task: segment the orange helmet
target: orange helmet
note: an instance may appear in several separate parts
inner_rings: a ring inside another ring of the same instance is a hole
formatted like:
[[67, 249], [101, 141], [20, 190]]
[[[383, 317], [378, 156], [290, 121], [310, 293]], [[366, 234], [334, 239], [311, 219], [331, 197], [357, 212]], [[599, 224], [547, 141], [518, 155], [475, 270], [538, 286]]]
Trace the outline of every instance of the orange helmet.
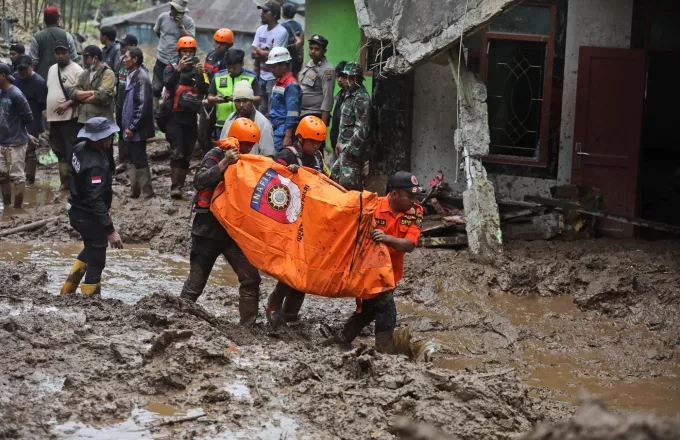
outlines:
[[327, 126], [319, 117], [309, 115], [303, 118], [299, 123], [295, 134], [300, 135], [305, 139], [311, 139], [319, 141], [323, 141], [326, 140], [327, 132]]
[[232, 123], [227, 136], [235, 138], [240, 142], [258, 143], [260, 139], [260, 129], [254, 122], [247, 118], [238, 118]]
[[233, 44], [234, 42], [234, 35], [233, 33], [230, 29], [224, 28], [217, 30], [214, 35], [214, 40], [221, 43]]
[[178, 51], [181, 49], [190, 48], [197, 49], [197, 44], [196, 40], [192, 37], [181, 37], [178, 41], [177, 45], [177, 49]]

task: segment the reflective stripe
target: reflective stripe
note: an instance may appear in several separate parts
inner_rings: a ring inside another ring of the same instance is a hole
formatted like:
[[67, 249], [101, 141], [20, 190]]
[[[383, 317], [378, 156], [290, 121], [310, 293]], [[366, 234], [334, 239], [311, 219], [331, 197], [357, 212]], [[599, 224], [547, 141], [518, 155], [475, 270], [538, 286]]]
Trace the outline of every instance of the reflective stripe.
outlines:
[[272, 93], [275, 93], [284, 94], [285, 91], [285, 87], [279, 86], [274, 86], [272, 90]]

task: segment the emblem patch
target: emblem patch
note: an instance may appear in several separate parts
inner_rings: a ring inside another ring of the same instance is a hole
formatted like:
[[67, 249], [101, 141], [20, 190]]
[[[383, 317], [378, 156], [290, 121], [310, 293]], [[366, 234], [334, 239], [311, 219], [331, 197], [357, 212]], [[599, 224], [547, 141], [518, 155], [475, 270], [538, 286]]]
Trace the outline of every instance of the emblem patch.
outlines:
[[411, 181], [413, 184], [414, 185], [419, 186], [418, 181], [415, 175], [412, 175], [411, 177]]
[[77, 173], [79, 173], [81, 168], [81, 164], [80, 164], [79, 160], [75, 154], [73, 154], [72, 159], [72, 164]]
[[386, 220], [384, 219], [376, 218], [375, 220], [377, 225], [381, 226], [385, 226], [386, 224]]
[[272, 219], [280, 223], [287, 224], [295, 223], [300, 215], [302, 208], [300, 190], [298, 186], [289, 179], [278, 174], [272, 169], [268, 169], [260, 178], [253, 192], [251, 199], [251, 208]]

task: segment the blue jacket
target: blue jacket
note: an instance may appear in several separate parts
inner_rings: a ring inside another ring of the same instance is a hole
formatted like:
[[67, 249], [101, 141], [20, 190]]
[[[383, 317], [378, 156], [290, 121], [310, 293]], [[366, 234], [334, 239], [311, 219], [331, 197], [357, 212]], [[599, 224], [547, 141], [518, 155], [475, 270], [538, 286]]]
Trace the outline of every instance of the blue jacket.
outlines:
[[130, 129], [133, 133], [133, 137], [126, 140], [133, 141], [147, 140], [155, 135], [153, 106], [152, 85], [147, 73], [143, 68], [138, 68], [135, 72], [128, 76], [129, 82], [126, 86], [125, 91], [122, 113], [122, 125], [121, 130]]
[[269, 114], [272, 125], [275, 130], [279, 127], [283, 126], [287, 129], [296, 127], [298, 123], [299, 119], [301, 104], [302, 90], [290, 71], [284, 77], [277, 79], [271, 94], [271, 108]]

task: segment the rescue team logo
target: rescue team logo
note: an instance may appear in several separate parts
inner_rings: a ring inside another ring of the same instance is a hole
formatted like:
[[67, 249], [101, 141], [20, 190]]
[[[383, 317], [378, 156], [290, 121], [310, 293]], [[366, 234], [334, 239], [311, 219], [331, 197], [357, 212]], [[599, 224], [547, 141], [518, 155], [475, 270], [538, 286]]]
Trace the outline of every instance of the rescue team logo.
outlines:
[[280, 223], [287, 224], [291, 224], [296, 222], [302, 210], [301, 195], [299, 187], [289, 179], [280, 175], [270, 168], [262, 175], [254, 189], [251, 199], [251, 208], [272, 219]]

